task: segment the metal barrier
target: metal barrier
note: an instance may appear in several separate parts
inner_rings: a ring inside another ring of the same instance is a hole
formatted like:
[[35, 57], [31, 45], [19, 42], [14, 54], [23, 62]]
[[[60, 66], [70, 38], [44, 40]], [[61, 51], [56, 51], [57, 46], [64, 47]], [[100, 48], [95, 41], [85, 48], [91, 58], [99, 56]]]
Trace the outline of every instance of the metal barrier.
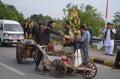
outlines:
[[[114, 48], [114, 50], [120, 49], [117, 47], [120, 46], [120, 40], [114, 40], [114, 45], [115, 43]], [[95, 43], [99, 43], [100, 41], [104, 41], [104, 39], [98, 38], [94, 38], [91, 40], [92, 44]]]

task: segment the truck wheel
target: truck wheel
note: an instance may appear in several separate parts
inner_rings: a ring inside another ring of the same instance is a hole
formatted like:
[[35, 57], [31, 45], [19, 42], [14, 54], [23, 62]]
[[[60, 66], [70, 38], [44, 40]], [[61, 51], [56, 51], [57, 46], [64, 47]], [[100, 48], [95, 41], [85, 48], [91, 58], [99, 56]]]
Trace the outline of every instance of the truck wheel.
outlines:
[[3, 47], [4, 45], [4, 44], [0, 39], [0, 47]]

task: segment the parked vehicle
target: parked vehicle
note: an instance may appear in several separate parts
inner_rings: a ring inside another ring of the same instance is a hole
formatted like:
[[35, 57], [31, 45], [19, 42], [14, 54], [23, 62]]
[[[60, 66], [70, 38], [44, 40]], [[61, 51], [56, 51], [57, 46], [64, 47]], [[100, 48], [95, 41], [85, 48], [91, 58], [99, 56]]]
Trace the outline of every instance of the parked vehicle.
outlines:
[[19, 42], [23, 41], [24, 37], [24, 32], [22, 27], [20, 23], [16, 21], [10, 20], [0, 20], [0, 46], [4, 46], [6, 44], [12, 44], [21, 43]]

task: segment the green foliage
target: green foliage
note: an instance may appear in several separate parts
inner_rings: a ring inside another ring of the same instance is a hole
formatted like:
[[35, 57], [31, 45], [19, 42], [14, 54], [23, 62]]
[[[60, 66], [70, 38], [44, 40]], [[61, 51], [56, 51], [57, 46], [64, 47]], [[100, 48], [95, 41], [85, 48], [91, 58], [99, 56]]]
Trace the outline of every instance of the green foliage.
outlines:
[[33, 14], [32, 16], [31, 14], [31, 18], [32, 20], [37, 22], [38, 23], [42, 23], [46, 25], [48, 20], [49, 20], [53, 19], [51, 17], [47, 15], [48, 16], [43, 16], [42, 14], [38, 14], [37, 16], [37, 14]]
[[[80, 24], [87, 24], [91, 26], [93, 30], [93, 35], [96, 36], [100, 36], [98, 35], [102, 32], [100, 30], [104, 27], [104, 23], [105, 24], [103, 19], [101, 13], [98, 12], [97, 9], [96, 10], [93, 6], [89, 5], [86, 5], [86, 6], [83, 4], [82, 3], [78, 9], [78, 5], [74, 5], [67, 10], [66, 11], [64, 7], [63, 11], [65, 15], [65, 12], [68, 13], [74, 8], [76, 8], [78, 13], [78, 15], [80, 19]], [[69, 12], [66, 12], [67, 11]]]
[[63, 26], [64, 22], [65, 21], [58, 19], [56, 21], [55, 19], [56, 25], [55, 29], [61, 32], [65, 31], [64, 30], [64, 24]]
[[18, 12], [14, 6], [12, 5], [3, 4], [0, 0], [0, 19], [5, 19], [14, 20], [18, 21], [22, 23], [24, 20], [23, 14]]
[[116, 27], [115, 26], [116, 30], [116, 34], [115, 38], [116, 40], [120, 40], [120, 11], [116, 12], [115, 11], [114, 18], [113, 22]]
[[63, 22], [65, 21], [58, 19], [52, 19], [50, 16], [46, 15], [48, 16], [44, 16], [41, 14], [35, 14], [31, 15], [31, 18], [32, 20], [38, 22], [36, 23], [40, 23], [40, 22], [46, 25], [48, 24], [46, 23], [50, 20], [54, 20], [56, 24], [56, 25], [55, 29], [62, 32], [64, 30], [63, 26]]
[[113, 24], [114, 22], [115, 26], [120, 27], [120, 10], [119, 12], [115, 12], [114, 17]]
[[116, 34], [115, 38], [116, 40], [120, 40], [120, 27], [116, 27]]
[[[81, 20], [81, 24], [87, 24], [91, 26], [93, 30], [93, 35], [95, 36], [99, 36], [100, 32], [100, 31], [104, 26], [104, 21], [102, 17], [101, 18], [101, 13], [97, 12], [97, 8], [96, 10], [93, 6], [89, 5], [83, 6], [85, 5], [81, 5], [82, 7], [81, 6], [79, 13], [80, 11], [79, 16]], [[81, 14], [82, 14], [82, 15], [81, 16]]]
[[[51, 19], [55, 20], [56, 24], [56, 25], [55, 29], [59, 31], [64, 31], [64, 26], [63, 28], [64, 24], [63, 26], [64, 23], [64, 19], [65, 21], [68, 13], [69, 14], [71, 10], [73, 10], [74, 7], [76, 9], [78, 13], [78, 17], [80, 18], [80, 24], [87, 24], [91, 26], [93, 30], [93, 35], [95, 36], [99, 36], [100, 32], [101, 34], [100, 30], [104, 28], [105, 24], [103, 19], [101, 13], [97, 11], [98, 10], [93, 7], [94, 6], [88, 5], [86, 5], [82, 4], [78, 6], [79, 5], [71, 5], [70, 3], [70, 6], [66, 8], [63, 9], [63, 14], [64, 12], [65, 17], [63, 17], [63, 20], [57, 19], [53, 19], [52, 17], [48, 16], [49, 15], [44, 16], [41, 14], [34, 14], [29, 17], [32, 19], [32, 20], [37, 22], [38, 23], [42, 22], [43, 23], [46, 25], [48, 20], [52, 20]], [[24, 18], [22, 13], [19, 13], [13, 5], [11, 5], [3, 4], [1, 0], [0, 1], [0, 19], [9, 19], [18, 21], [22, 23], [24, 22]], [[119, 39], [120, 39], [120, 27], [119, 29], [120, 25], [120, 12], [116, 12], [114, 18], [113, 22], [117, 28], [118, 29], [117, 32], [116, 38]]]

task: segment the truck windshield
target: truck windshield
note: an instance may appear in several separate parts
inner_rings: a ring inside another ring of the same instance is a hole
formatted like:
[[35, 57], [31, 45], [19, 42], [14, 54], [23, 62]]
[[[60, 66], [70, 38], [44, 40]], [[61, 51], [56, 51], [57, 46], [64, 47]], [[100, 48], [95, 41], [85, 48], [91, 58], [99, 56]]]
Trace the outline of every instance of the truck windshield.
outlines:
[[5, 24], [4, 26], [4, 30], [7, 31], [21, 31], [19, 32], [23, 31], [23, 29], [21, 25], [17, 24]]

